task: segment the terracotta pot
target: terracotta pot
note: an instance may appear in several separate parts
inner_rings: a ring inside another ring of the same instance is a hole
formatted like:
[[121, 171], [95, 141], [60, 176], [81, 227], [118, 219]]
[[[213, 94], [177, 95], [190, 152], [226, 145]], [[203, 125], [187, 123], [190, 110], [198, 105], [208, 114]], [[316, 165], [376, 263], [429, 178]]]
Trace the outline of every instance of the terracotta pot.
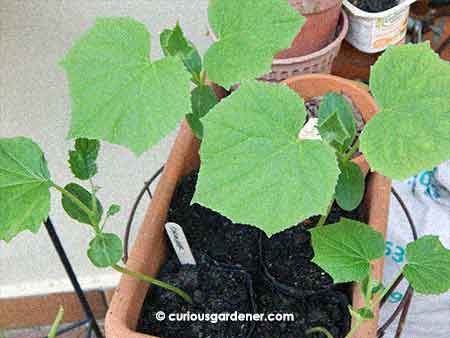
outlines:
[[298, 57], [313, 53], [323, 48], [334, 39], [337, 25], [341, 10], [342, 4], [342, 0], [289, 0], [289, 3], [303, 15], [307, 20], [299, 33], [295, 38], [292, 44], [291, 48], [284, 50], [275, 57], [279, 59]]
[[[180, 130], [151, 203], [147, 211], [144, 221], [139, 230], [136, 240], [129, 256], [127, 267], [150, 275], [155, 277], [166, 258], [167, 243], [165, 239], [164, 230], [168, 208], [177, 183], [180, 178], [200, 166], [200, 161], [198, 153], [200, 145], [185, 121], [181, 125]], [[106, 319], [105, 327], [107, 338], [149, 338], [150, 336], [134, 332], [137, 324], [143, 302], [149, 288], [148, 284], [136, 280], [128, 276], [123, 275], [112, 300]], [[314, 96], [320, 96], [330, 91], [336, 91], [345, 93], [362, 113], [366, 121], [375, 115], [378, 109], [374, 101], [367, 91], [347, 80], [328, 75], [315, 74], [292, 78], [286, 82], [291, 88], [301, 94], [306, 100]], [[372, 172], [368, 178], [367, 190], [364, 202], [365, 219], [371, 226], [382, 233], [386, 233], [390, 192], [390, 182], [387, 178]], [[361, 327], [356, 336], [358, 338], [376, 338], [377, 321], [375, 320]], [[375, 276], [378, 280], [382, 280], [383, 261], [379, 260], [373, 265]], [[361, 306], [363, 299], [355, 291], [353, 303], [355, 307]], [[356, 161], [368, 172], [368, 165], [361, 156]]]

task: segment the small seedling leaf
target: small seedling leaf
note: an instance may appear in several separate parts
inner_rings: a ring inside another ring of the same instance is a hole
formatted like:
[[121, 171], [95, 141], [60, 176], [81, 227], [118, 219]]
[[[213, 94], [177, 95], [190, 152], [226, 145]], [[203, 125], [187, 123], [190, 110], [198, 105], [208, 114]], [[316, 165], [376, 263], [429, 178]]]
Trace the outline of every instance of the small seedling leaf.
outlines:
[[450, 288], [450, 250], [444, 247], [438, 236], [433, 236], [429, 235], [421, 238], [416, 241], [409, 244], [406, 249], [406, 253], [408, 261], [407, 265], [403, 269], [403, 273], [408, 281], [418, 293], [425, 294], [439, 294], [447, 292]]
[[100, 268], [104, 268], [109, 267], [117, 263], [122, 257], [123, 252], [121, 239], [117, 235], [109, 233], [101, 233], [96, 236], [89, 244], [87, 254], [92, 263], [96, 266]]
[[96, 162], [98, 155], [100, 147], [100, 142], [97, 140], [93, 140], [82, 138], [80, 139], [76, 139], [75, 144], [75, 150], [71, 150], [69, 153], [69, 161], [70, 167], [73, 173], [78, 179], [83, 180], [87, 180], [91, 178], [97, 174], [97, 166]]
[[[62, 204], [64, 209], [69, 216], [74, 219], [81, 223], [87, 224], [94, 225], [90, 218], [88, 214], [84, 211], [66, 195], [62, 193]], [[92, 205], [92, 194], [83, 187], [75, 183], [70, 183], [63, 188], [80, 200], [80, 202], [86, 206], [90, 210], [94, 212]], [[101, 219], [103, 213], [103, 209], [100, 201], [96, 198], [97, 204], [97, 212], [95, 218], [95, 223], [99, 223]]]
[[357, 313], [360, 317], [361, 318], [365, 320], [371, 320], [375, 318], [373, 311], [369, 308], [365, 307], [358, 310]]
[[218, 40], [209, 49], [204, 57], [205, 68], [210, 80], [228, 89], [233, 84], [247, 80], [251, 80], [270, 72], [273, 58], [277, 52], [290, 47], [293, 40], [300, 30], [305, 20], [288, 2], [276, 0], [260, 0], [256, 1], [246, 0], [211, 0], [209, 3], [208, 14], [210, 26]]
[[120, 212], [121, 208], [119, 205], [115, 204], [114, 204], [110, 206], [107, 212], [108, 217], [109, 216], [113, 216]]
[[375, 295], [384, 291], [385, 288], [383, 284], [379, 282], [377, 282], [377, 283], [374, 287], [373, 285], [372, 291], [372, 295]]
[[144, 25], [130, 18], [121, 17], [119, 18], [98, 18], [96, 23], [70, 50], [61, 62], [68, 76], [72, 107], [72, 120], [69, 134], [69, 138], [92, 138], [126, 146], [139, 155], [157, 143], [166, 135], [175, 128], [184, 115], [190, 112], [190, 76], [179, 57], [170, 56], [154, 62], [150, 62], [150, 35]]
[[160, 39], [161, 47], [163, 51], [166, 56], [179, 56], [183, 62], [186, 68], [194, 77], [198, 78], [202, 69], [202, 62], [201, 57], [199, 53], [191, 41], [187, 40], [178, 22], [174, 29], [165, 29], [160, 35]]
[[324, 97], [319, 108], [319, 131], [323, 139], [332, 145], [337, 144], [340, 150], [345, 151], [351, 144], [356, 134], [356, 125], [353, 113], [353, 110], [351, 106], [343, 96], [334, 92], [329, 92]]
[[364, 223], [348, 219], [343, 218], [338, 223], [317, 228], [310, 230], [312, 235], [312, 242], [315, 254], [313, 261], [333, 277], [334, 283], [360, 281], [369, 274], [372, 261], [383, 256], [384, 252], [384, 239], [381, 233], [374, 230]]
[[27, 230], [37, 233], [42, 223], [48, 216], [50, 208], [50, 193], [49, 189], [52, 185], [46, 161], [43, 153], [39, 146], [31, 140], [26, 138], [19, 137], [15, 138], [0, 138], [0, 239], [8, 242], [21, 232]]
[[379, 113], [368, 122], [361, 136], [361, 149], [372, 169], [392, 178], [402, 180], [414, 175], [423, 170], [431, 169], [449, 158], [450, 140], [450, 110], [449, 106], [450, 98], [450, 66], [443, 60], [430, 48], [428, 43], [392, 47], [385, 51], [372, 69], [370, 87], [381, 109]]
[[186, 119], [192, 131], [196, 137], [200, 140], [202, 140], [203, 136], [203, 129], [204, 131], [203, 125], [201, 121], [196, 115], [192, 114], [187, 114], [186, 117]]
[[336, 201], [339, 206], [343, 209], [349, 211], [353, 210], [359, 206], [363, 198], [365, 189], [365, 179], [362, 171], [359, 166], [350, 161], [340, 162], [339, 166], [341, 173], [339, 176], [338, 181], [336, 188]]
[[218, 101], [214, 91], [210, 86], [198, 86], [192, 91], [191, 96], [192, 113], [199, 118], [203, 117], [216, 105]]
[[[324, 142], [317, 140], [299, 140], [297, 136], [306, 119], [306, 113], [303, 101], [295, 92], [285, 85], [277, 85], [251, 81], [242, 84], [238, 91], [220, 102], [202, 120], [205, 130], [201, 151], [202, 162], [196, 191], [195, 200], [220, 212], [237, 222], [258, 225], [269, 235], [276, 233], [310, 216], [325, 213], [333, 195], [339, 173], [334, 149]], [[309, 194], [304, 194], [305, 188]]]

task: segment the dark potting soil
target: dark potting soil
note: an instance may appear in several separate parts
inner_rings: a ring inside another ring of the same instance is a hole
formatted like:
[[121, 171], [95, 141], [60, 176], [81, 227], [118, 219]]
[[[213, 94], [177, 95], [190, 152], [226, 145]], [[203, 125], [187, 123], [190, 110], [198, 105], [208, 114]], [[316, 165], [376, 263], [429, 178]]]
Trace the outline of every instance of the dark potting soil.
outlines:
[[186, 234], [186, 236], [195, 256], [203, 253], [221, 263], [232, 265], [242, 268], [253, 274], [257, 273], [259, 269], [259, 252], [257, 244], [260, 236], [267, 238], [264, 232], [253, 226], [242, 224], [236, 224], [227, 218], [212, 210], [197, 204], [189, 206], [194, 193], [197, 176], [196, 172], [191, 175], [183, 178], [177, 189], [169, 210], [168, 221], [181, 225]]
[[[209, 337], [232, 338], [244, 338], [249, 336], [253, 327], [251, 322], [225, 321], [211, 322], [198, 317], [196, 321], [180, 320], [172, 321], [168, 319], [169, 314], [191, 314], [200, 315], [216, 313], [254, 313], [253, 294], [250, 277], [245, 271], [223, 267], [205, 256], [200, 255], [195, 266], [180, 266], [177, 272], [168, 272], [163, 269], [159, 274], [158, 278], [182, 289], [192, 296], [193, 304], [188, 303], [174, 293], [158, 287], [153, 287], [144, 302], [137, 331], [141, 333], [149, 334], [164, 338], [205, 338]], [[160, 310], [166, 314], [165, 320], [159, 321], [155, 318]]]
[[385, 11], [398, 5], [400, 1], [398, 0], [350, 0], [351, 3], [360, 9], [367, 12], [376, 13]]
[[308, 329], [319, 326], [324, 327], [332, 333], [334, 337], [344, 337], [349, 330], [350, 322], [350, 316], [346, 307], [348, 300], [344, 293], [336, 291], [330, 291], [323, 294], [310, 296], [300, 299], [287, 296], [275, 288], [266, 285], [258, 285], [256, 290], [258, 313], [292, 315], [294, 320], [287, 319], [279, 321], [265, 321], [257, 322], [253, 336], [255, 338], [323, 338], [324, 336], [320, 334], [316, 334], [306, 335]]

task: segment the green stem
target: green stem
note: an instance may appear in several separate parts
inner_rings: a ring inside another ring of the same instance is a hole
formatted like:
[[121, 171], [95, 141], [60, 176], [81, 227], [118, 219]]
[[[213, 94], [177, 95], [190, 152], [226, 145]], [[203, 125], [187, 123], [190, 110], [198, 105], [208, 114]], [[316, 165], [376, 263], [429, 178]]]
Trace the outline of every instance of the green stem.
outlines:
[[330, 204], [329, 205], [326, 214], [322, 215], [319, 220], [316, 226], [319, 227], [324, 225], [331, 211], [335, 200], [335, 196], [333, 196], [333, 197]]
[[127, 267], [122, 267], [116, 264], [111, 267], [121, 273], [126, 274], [137, 279], [141, 281], [161, 287], [166, 289], [175, 293], [189, 303], [192, 303], [192, 298], [185, 292], [179, 288], [141, 273], [132, 271], [126, 268]]
[[48, 338], [55, 338], [57, 334], [58, 329], [62, 322], [64, 315], [64, 309], [61, 305], [58, 312], [58, 313], [48, 335]]
[[64, 195], [68, 198], [75, 204], [84, 212], [88, 215], [89, 219], [91, 222], [93, 227], [96, 232], [97, 233], [101, 232], [97, 222], [96, 219], [95, 214], [74, 195], [65, 189], [61, 187], [54, 183], [53, 182], [53, 187]]
[[91, 188], [92, 204], [92, 209], [94, 213], [94, 215], [97, 215], [97, 201], [95, 193], [95, 187], [92, 178], [89, 179], [89, 180]]
[[368, 279], [369, 278], [367, 291], [365, 295], [365, 306], [369, 306], [371, 305], [372, 291], [372, 270], [371, 268], [368, 275]]
[[359, 319], [356, 319], [355, 325], [353, 325], [350, 331], [345, 337], [345, 338], [349, 338], [353, 337], [353, 336], [357, 331], [360, 327], [364, 321], [362, 319], [358, 318]]
[[309, 335], [310, 335], [314, 333], [322, 333], [328, 338], [334, 338], [333, 336], [326, 328], [322, 327], [314, 327], [306, 331], [306, 334]]
[[342, 158], [343, 162], [350, 160], [353, 155], [358, 151], [360, 144], [360, 140], [358, 139], [348, 151]]
[[374, 306], [379, 303], [390, 290], [393, 287], [397, 280], [403, 273], [403, 269], [400, 269], [399, 271], [391, 281], [389, 285], [388, 285], [377, 299], [373, 302]]

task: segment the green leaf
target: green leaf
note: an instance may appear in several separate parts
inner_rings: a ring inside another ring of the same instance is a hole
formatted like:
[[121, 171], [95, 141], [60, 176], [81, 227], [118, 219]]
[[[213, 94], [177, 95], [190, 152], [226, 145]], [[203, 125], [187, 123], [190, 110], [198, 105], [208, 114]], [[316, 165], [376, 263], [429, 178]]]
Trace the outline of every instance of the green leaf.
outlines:
[[[81, 223], [94, 225], [90, 218], [88, 214], [83, 210], [67, 196], [64, 194], [62, 194], [62, 204], [64, 209], [69, 216], [74, 219]], [[63, 188], [77, 198], [90, 210], [94, 212], [92, 205], [92, 194], [81, 186], [75, 183], [70, 183]], [[95, 220], [97, 224], [100, 222], [103, 212], [102, 206], [99, 200], [96, 198], [97, 204], [97, 211], [96, 215]]]
[[97, 173], [97, 166], [96, 162], [98, 155], [100, 147], [100, 142], [97, 140], [93, 140], [81, 138], [75, 141], [75, 150], [71, 150], [69, 153], [69, 161], [70, 167], [74, 175], [81, 180], [87, 180], [96, 175]]
[[100, 268], [104, 268], [109, 267], [117, 263], [122, 257], [123, 252], [121, 239], [117, 235], [109, 233], [101, 233], [96, 236], [89, 244], [89, 248], [87, 254], [92, 263], [96, 266]]
[[198, 86], [193, 90], [191, 94], [191, 99], [192, 111], [199, 119], [205, 116], [218, 102], [217, 98], [213, 89], [209, 86]]
[[332, 145], [339, 144], [338, 148], [343, 152], [350, 146], [353, 141], [356, 134], [356, 125], [352, 107], [342, 95], [334, 92], [329, 92], [324, 97], [320, 105], [319, 112], [319, 124], [318, 129], [323, 139]]
[[339, 166], [341, 173], [339, 176], [338, 181], [336, 188], [336, 201], [339, 206], [343, 209], [349, 211], [356, 209], [360, 204], [364, 196], [365, 186], [365, 179], [364, 175], [359, 166], [350, 161], [346, 161], [344, 162], [340, 162]]
[[120, 212], [121, 207], [119, 205], [115, 204], [114, 204], [110, 206], [107, 212], [108, 217], [109, 216], [113, 216], [118, 213]]
[[381, 233], [374, 230], [367, 225], [353, 220], [342, 218], [340, 222], [334, 224], [316, 228], [310, 230], [312, 237], [312, 242], [315, 254], [313, 261], [333, 277], [334, 283], [360, 281], [370, 273], [371, 260], [372, 261], [382, 257], [384, 253], [384, 239]]
[[15, 138], [0, 138], [0, 239], [8, 242], [21, 232], [27, 230], [37, 233], [43, 221], [48, 217], [50, 208], [50, 194], [49, 189], [52, 185], [46, 161], [43, 153], [39, 146], [29, 139], [20, 137]]
[[392, 47], [385, 51], [372, 69], [370, 87], [381, 109], [379, 113], [368, 122], [361, 136], [361, 149], [372, 168], [384, 175], [396, 179], [402, 180], [414, 175], [423, 170], [431, 169], [450, 158], [450, 69], [449, 65], [430, 49], [428, 43], [423, 44]]
[[190, 112], [189, 90], [190, 77], [179, 57], [169, 57], [153, 62], [149, 60], [150, 46], [150, 36], [144, 25], [130, 18], [99, 18], [96, 23], [71, 49], [62, 62], [68, 76], [72, 110], [72, 119], [69, 138], [88, 138], [104, 140], [126, 146], [139, 155], [157, 143], [175, 127], [185, 114]]
[[306, 119], [306, 113], [303, 101], [295, 92], [285, 85], [273, 84], [251, 81], [242, 84], [239, 90], [220, 102], [202, 120], [205, 130], [201, 151], [202, 164], [196, 191], [195, 200], [220, 212], [236, 222], [259, 225], [269, 236], [313, 215], [325, 213], [332, 197], [339, 173], [334, 149], [322, 141], [299, 140], [297, 136]]
[[306, 20], [286, 1], [272, 0], [260, 0], [256, 1], [246, 0], [210, 0], [208, 11], [209, 23], [218, 40], [209, 49], [204, 57], [205, 69], [210, 80], [227, 88], [236, 83], [257, 78], [271, 71], [272, 58], [280, 51], [291, 46], [293, 40]]
[[369, 308], [367, 307], [365, 307], [358, 310], [357, 313], [360, 317], [361, 318], [365, 320], [370, 320], [375, 318], [373, 311]]
[[440, 241], [438, 236], [427, 235], [409, 244], [406, 249], [406, 254], [408, 262], [403, 268], [403, 272], [406, 278], [417, 292], [423, 294], [439, 294], [447, 292], [450, 288], [450, 250], [444, 247]]
[[385, 289], [384, 285], [380, 282], [378, 282], [374, 285], [376, 286], [373, 286], [372, 291], [372, 295], [375, 295], [384, 291]]
[[186, 119], [191, 129], [196, 137], [200, 140], [202, 140], [204, 131], [203, 125], [201, 121], [196, 115], [192, 114], [187, 114], [186, 117]]
[[184, 64], [187, 69], [194, 77], [194, 78], [198, 78], [202, 69], [202, 62], [201, 57], [197, 50], [191, 41], [187, 40], [184, 35], [178, 22], [173, 30], [169, 29], [165, 29], [160, 35], [160, 40], [161, 46], [163, 51], [166, 56], [180, 56]]

